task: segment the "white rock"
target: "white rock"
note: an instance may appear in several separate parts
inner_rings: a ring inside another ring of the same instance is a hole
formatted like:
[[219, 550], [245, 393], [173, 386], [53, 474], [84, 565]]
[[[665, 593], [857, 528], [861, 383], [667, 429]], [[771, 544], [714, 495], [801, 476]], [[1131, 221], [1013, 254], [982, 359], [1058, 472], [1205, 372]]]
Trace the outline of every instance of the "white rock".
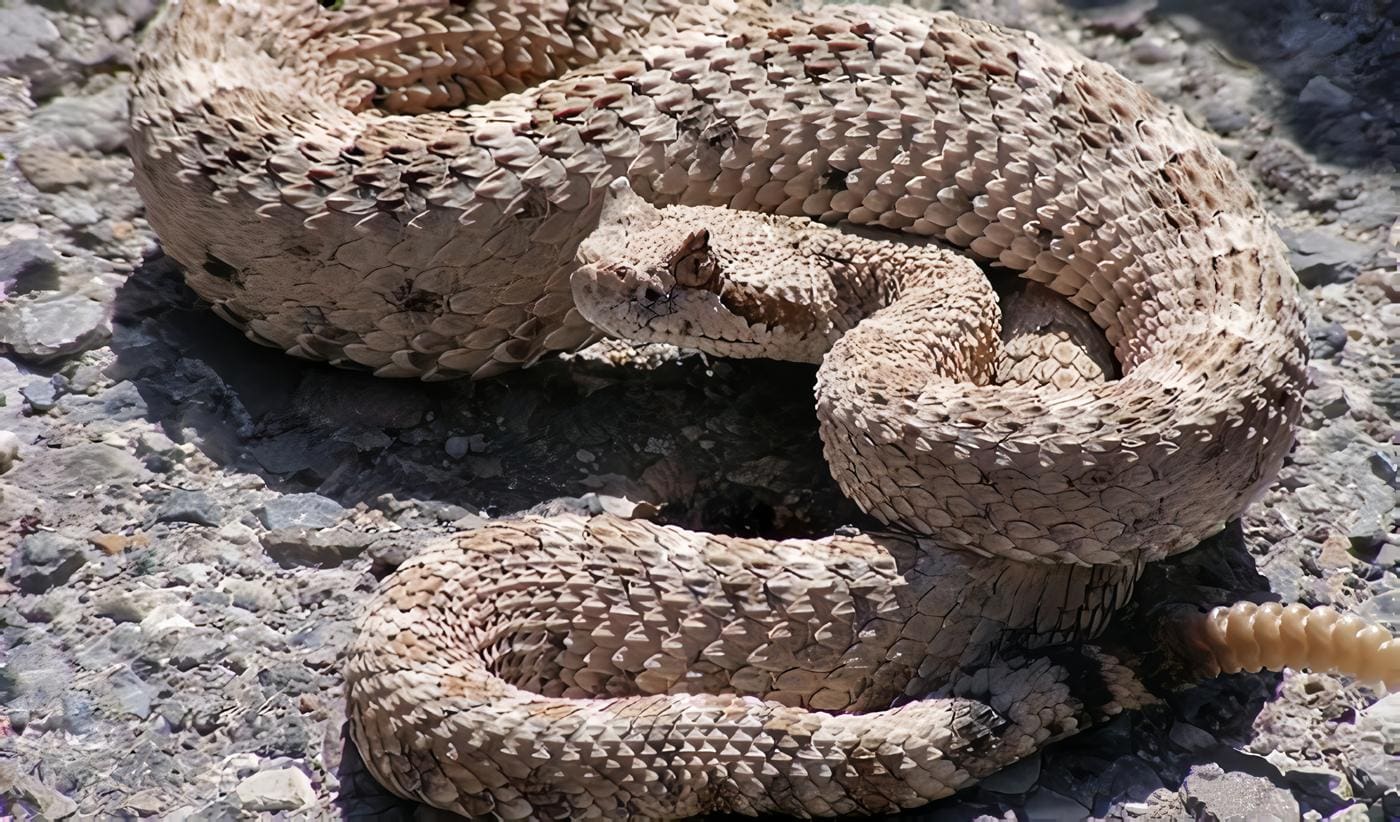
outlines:
[[0, 430], [0, 474], [3, 474], [12, 468], [15, 462], [19, 459], [20, 443], [19, 438], [13, 432]]
[[167, 604], [160, 604], [151, 609], [145, 617], [140, 621], [140, 628], [144, 634], [154, 637], [176, 630], [194, 628], [194, 624], [176, 610], [178, 606]]
[[251, 811], [288, 811], [300, 809], [315, 802], [316, 796], [309, 779], [303, 772], [294, 767], [258, 772], [240, 782], [234, 791], [242, 808]]
[[1400, 692], [1390, 694], [1363, 710], [1358, 718], [1356, 725], [1363, 733], [1372, 733], [1381, 740], [1386, 753], [1400, 755]]
[[255, 538], [257, 532], [248, 526], [235, 520], [223, 526], [218, 533], [221, 538], [235, 545], [245, 545], [251, 543]]

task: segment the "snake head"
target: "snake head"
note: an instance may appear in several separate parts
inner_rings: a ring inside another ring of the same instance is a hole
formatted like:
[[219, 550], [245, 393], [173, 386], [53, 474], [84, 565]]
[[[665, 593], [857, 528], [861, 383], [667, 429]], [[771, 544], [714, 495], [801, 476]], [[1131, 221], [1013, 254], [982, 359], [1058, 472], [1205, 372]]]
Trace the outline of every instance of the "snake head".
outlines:
[[817, 362], [829, 344], [825, 336], [812, 333], [818, 324], [812, 310], [812, 276], [798, 267], [768, 264], [767, 260], [785, 263], [793, 259], [796, 234], [793, 221], [715, 207], [655, 207], [644, 201], [623, 179], [614, 182], [607, 191], [598, 228], [580, 244], [578, 258], [581, 265], [570, 278], [576, 306], [586, 319], [614, 337], [640, 342], [664, 342], [728, 357], [756, 357]]

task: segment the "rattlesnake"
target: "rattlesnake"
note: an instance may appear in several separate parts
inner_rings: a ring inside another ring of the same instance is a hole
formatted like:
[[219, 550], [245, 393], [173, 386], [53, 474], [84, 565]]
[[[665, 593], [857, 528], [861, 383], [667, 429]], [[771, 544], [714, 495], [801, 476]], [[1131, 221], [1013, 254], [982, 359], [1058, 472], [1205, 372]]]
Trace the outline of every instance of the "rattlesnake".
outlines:
[[[476, 816], [669, 816], [723, 809], [819, 814], [893, 809], [947, 794], [1081, 725], [1148, 698], [1112, 656], [1057, 644], [1094, 635], [1128, 596], [1142, 565], [1194, 545], [1268, 486], [1290, 444], [1304, 385], [1304, 350], [1295, 281], [1254, 193], [1200, 131], [1107, 67], [1030, 35], [952, 16], [889, 8], [788, 8], [750, 1], [451, 2], [447, 0], [174, 0], [149, 32], [133, 96], [131, 152], [151, 223], [196, 290], [252, 338], [301, 356], [423, 379], [492, 375], [594, 337], [569, 288], [580, 244], [600, 223], [607, 184], [624, 177], [645, 201], [786, 216], [614, 208], [574, 281], [600, 324], [625, 334], [679, 334], [664, 322], [626, 323], [638, 304], [657, 317], [701, 297], [745, 321], [683, 340], [721, 353], [778, 355], [780, 337], [806, 322], [799, 359], [822, 360], [818, 411], [834, 476], [868, 513], [916, 535], [857, 535], [781, 543], [713, 537], [609, 517], [497, 522], [414, 557], [373, 601], [346, 663], [351, 731], [373, 773], [396, 792]], [[1122, 378], [992, 385], [995, 308], [973, 285], [979, 274], [930, 246], [812, 227], [797, 216], [944, 239], [981, 260], [1045, 285], [1091, 315], [1112, 346]], [[1333, 663], [1394, 684], [1400, 645], [1348, 617], [1265, 606], [1187, 619], [1177, 633], [1188, 662], [1208, 670]], [[827, 292], [745, 287], [729, 251], [745, 246], [776, 271], [815, 258]]]

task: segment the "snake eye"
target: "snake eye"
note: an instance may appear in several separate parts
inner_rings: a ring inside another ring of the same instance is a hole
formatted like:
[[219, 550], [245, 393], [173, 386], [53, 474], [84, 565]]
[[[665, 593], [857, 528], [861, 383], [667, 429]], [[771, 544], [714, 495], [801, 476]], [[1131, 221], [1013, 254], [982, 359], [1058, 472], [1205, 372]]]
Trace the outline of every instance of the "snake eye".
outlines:
[[702, 228], [690, 234], [668, 261], [671, 273], [678, 285], [693, 288], [707, 287], [715, 277], [718, 268], [710, 251], [710, 232]]
[[656, 289], [652, 287], [647, 287], [643, 293], [644, 299], [650, 302], [657, 302], [661, 300], [663, 295]]

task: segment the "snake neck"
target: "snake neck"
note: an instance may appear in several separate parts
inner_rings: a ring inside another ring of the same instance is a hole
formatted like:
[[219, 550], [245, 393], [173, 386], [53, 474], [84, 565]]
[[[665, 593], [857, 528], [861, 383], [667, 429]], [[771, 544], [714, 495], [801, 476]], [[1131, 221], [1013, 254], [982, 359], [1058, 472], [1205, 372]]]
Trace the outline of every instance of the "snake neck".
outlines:
[[823, 264], [809, 269], [814, 292], [828, 295], [820, 309], [824, 321], [834, 332], [831, 343], [862, 320], [891, 305], [909, 290], [937, 284], [939, 276], [947, 276], [945, 258], [932, 247], [910, 242], [898, 256], [891, 256], [890, 238], [875, 239], [868, 230], [848, 226], [840, 233], [818, 230], [804, 232], [802, 252]]
[[[722, 245], [712, 251], [716, 273], [703, 287], [715, 294], [723, 310], [749, 328], [754, 337], [766, 334], [766, 347], [752, 356], [789, 361], [819, 363], [839, 339], [867, 318], [891, 306], [909, 291], [945, 285], [947, 281], [981, 276], [974, 267], [949, 267], [947, 258], [936, 248], [919, 243], [892, 245], [888, 238], [882, 241], [806, 226], [794, 231], [790, 242], [793, 252], [778, 267], [757, 266], [746, 248]], [[728, 341], [698, 337], [690, 341], [690, 346], [718, 354]]]

